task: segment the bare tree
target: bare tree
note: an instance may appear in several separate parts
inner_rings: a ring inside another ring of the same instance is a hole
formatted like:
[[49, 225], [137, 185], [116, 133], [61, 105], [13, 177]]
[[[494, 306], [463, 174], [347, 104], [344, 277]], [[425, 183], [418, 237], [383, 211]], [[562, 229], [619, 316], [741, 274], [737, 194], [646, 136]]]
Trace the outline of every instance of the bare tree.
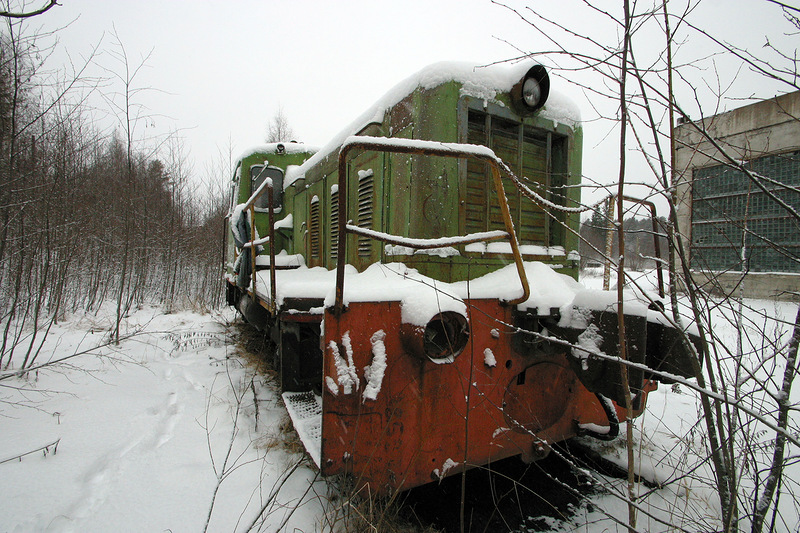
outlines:
[[[717, 64], [730, 57], [777, 90], [797, 90], [797, 49], [776, 30], [758, 51], [714, 36], [691, 20], [699, 1], [634, 3], [623, 0], [614, 6], [589, 0], [583, 3], [602, 21], [608, 22], [613, 33], [588, 35], [570, 28], [570, 23], [549, 19], [534, 8], [520, 9], [501, 3], [537, 31], [553, 48], [541, 52], [556, 62], [555, 75], [575, 79], [597, 103], [598, 120], [619, 132], [620, 165], [615, 187], [618, 201], [616, 226], [621, 228], [625, 211], [620, 199], [631, 186], [625, 170], [626, 159], [637, 152], [652, 172], [650, 195], [661, 198], [670, 208], [666, 231], [669, 241], [671, 281], [686, 290], [680, 300], [674, 294], [663, 318], [680, 327], [691, 320], [702, 338], [697, 350], [685, 337], [683, 342], [691, 352], [695, 378], [689, 385], [698, 392], [707, 454], [674, 476], [679, 480], [707, 463], [713, 466], [713, 477], [697, 479], [713, 487], [719, 497], [719, 516], [679, 516], [673, 524], [677, 528], [690, 519], [702, 529], [763, 531], [770, 516], [770, 531], [784, 520], [779, 503], [781, 491], [795, 494], [800, 487], [785, 475], [785, 468], [796, 460], [785, 455], [787, 441], [797, 445], [798, 420], [792, 418], [789, 395], [796, 370], [796, 326], [788, 322], [774, 340], [763, 331], [769, 318], [748, 307], [739, 292], [724, 292], [721, 299], [707, 295], [705, 278], [696, 275], [703, 268], [690, 260], [686, 236], [690, 228], [681, 226], [677, 214], [680, 205], [675, 186], [683, 178], [675, 167], [675, 115], [693, 126], [698, 136], [714, 148], [719, 163], [743, 175], [771, 206], [793, 220], [798, 218], [798, 206], [784, 200], [783, 192], [797, 189], [778, 175], [763, 175], [752, 171], [743, 160], [720, 143], [702, 121], [690, 122], [690, 114], [713, 115], [738, 84], [741, 71], [721, 75]], [[766, 0], [762, 9], [771, 11], [776, 25], [784, 25], [783, 36], [796, 36], [800, 27], [797, 8], [784, 3]], [[630, 475], [624, 500], [629, 507], [628, 529], [635, 530], [643, 496], [637, 494]], [[619, 256], [605, 258], [618, 265], [618, 287], [635, 284], [623, 268], [628, 250], [619, 231]], [[732, 328], [739, 333], [738, 349], [720, 335], [719, 321], [732, 317]], [[744, 226], [748, 238], [765, 239], [752, 227]], [[772, 444], [762, 444], [765, 432], [774, 432]], [[654, 51], [651, 44], [661, 34], [663, 46]], [[635, 456], [628, 452], [629, 475], [633, 472]], [[731, 245], [735, 249], [747, 250], [745, 240]], [[679, 49], [684, 63], [675, 63], [675, 47]], [[629, 450], [635, 444], [631, 432], [626, 438]], [[784, 376], [783, 383], [773, 381], [772, 375]], [[699, 44], [709, 51], [698, 57]], [[621, 354], [625, 343], [620, 323]], [[682, 316], [681, 309], [689, 309], [689, 316]], [[720, 307], [729, 310], [720, 316]], [[617, 305], [622, 309], [621, 293]]]
[[0, 17], [4, 17], [14, 19], [19, 19], [28, 18], [43, 14], [55, 6], [58, 5], [57, 0], [49, 0], [47, 4], [40, 8], [32, 11], [26, 12], [13, 12], [6, 10], [0, 11]]
[[136, 133], [137, 122], [153, 117], [138, 105], [137, 69], [131, 69], [119, 38], [113, 55], [124, 72], [112, 77], [124, 87], [116, 93], [103, 93], [119, 121], [119, 128], [111, 133], [97, 129], [87, 100], [98, 89], [104, 90], [111, 80], [87, 75], [99, 44], [82, 65], [53, 72], [43, 70], [42, 63], [53, 46], [47, 44], [55, 34], [27, 33], [26, 20], [7, 18], [0, 31], [0, 242], [0, 368], [33, 368], [52, 325], [66, 312], [96, 310], [105, 300], [116, 299], [119, 324], [130, 305], [142, 301], [207, 307], [219, 302], [220, 254], [204, 252], [192, 244], [196, 238], [208, 246], [220, 246], [218, 232], [211, 239], [199, 230], [212, 215], [205, 197], [188, 189], [193, 169], [175, 134], [166, 142], [144, 143]]
[[286, 142], [294, 140], [295, 135], [281, 106], [271, 120], [269, 124], [266, 138], [266, 142], [270, 143], [279, 142]]

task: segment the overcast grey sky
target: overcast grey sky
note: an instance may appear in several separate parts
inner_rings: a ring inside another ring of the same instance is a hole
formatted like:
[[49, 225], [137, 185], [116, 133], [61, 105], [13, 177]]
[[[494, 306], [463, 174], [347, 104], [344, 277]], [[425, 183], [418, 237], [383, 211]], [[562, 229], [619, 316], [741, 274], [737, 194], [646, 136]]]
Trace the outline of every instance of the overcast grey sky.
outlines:
[[[487, 0], [324, 1], [320, 0], [215, 2], [200, 0], [62, 0], [60, 5], [29, 24], [48, 30], [66, 26], [57, 33], [62, 47], [77, 64], [98, 42], [102, 51], [96, 62], [111, 69], [120, 67], [106, 51], [113, 47], [115, 30], [134, 65], [153, 50], [134, 86], [155, 88], [135, 95], [153, 117], [137, 130], [150, 138], [178, 129], [184, 138], [197, 172], [202, 172], [212, 156], [232, 143], [234, 154], [264, 141], [268, 122], [281, 106], [299, 140], [320, 147], [395, 84], [430, 63], [449, 60], [489, 63], [518, 56], [518, 48], [531, 52], [551, 50], [553, 44], [510, 11]], [[705, 0], [692, 16], [694, 21], [721, 38], [758, 48], [778, 27], [785, 28], [779, 8], [762, 0]], [[528, 6], [584, 35], [602, 35], [612, 42], [617, 30], [605, 17], [586, 8], [581, 0], [509, 2], [520, 9]], [[616, 177], [614, 144], [605, 144], [610, 125], [587, 121], [583, 170], [604, 181]], [[553, 89], [569, 94], [581, 108], [585, 120], [594, 118], [593, 106], [613, 115], [614, 107], [561, 78], [554, 78]], [[715, 69], [694, 72], [701, 84], [726, 84], [737, 75], [738, 63], [716, 58]], [[779, 89], [741, 71], [733, 96], [770, 97]], [[683, 57], [705, 55], [709, 43], [697, 38], [683, 47]], [[595, 3], [619, 13], [621, 1], [599, 1]], [[547, 66], [562, 64], [557, 56], [537, 58]], [[103, 100], [95, 98], [101, 125], [111, 124], [102, 118]], [[653, 31], [653, 50], [661, 47], [661, 37]], [[582, 73], [563, 72], [565, 78], [581, 80]], [[64, 61], [63, 53], [53, 55], [51, 66]], [[725, 102], [724, 107], [735, 107], [745, 102]]]

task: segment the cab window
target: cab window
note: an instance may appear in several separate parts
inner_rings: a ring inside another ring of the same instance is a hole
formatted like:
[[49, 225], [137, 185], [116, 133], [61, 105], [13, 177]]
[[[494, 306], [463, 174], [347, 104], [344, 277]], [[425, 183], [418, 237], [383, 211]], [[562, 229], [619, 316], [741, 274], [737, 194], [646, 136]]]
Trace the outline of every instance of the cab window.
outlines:
[[[279, 212], [282, 206], [283, 188], [283, 171], [276, 167], [260, 165], [254, 165], [250, 167], [251, 181], [251, 195], [262, 185], [267, 178], [271, 178], [273, 183], [273, 208]], [[266, 210], [268, 207], [268, 193], [265, 191], [256, 202], [254, 206], [257, 210]]]

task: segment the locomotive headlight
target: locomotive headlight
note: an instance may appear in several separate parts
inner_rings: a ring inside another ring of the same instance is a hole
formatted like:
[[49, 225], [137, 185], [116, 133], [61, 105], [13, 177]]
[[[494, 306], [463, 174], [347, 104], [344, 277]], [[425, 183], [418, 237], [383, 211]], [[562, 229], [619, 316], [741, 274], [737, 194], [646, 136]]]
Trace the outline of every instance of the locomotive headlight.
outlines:
[[516, 85], [512, 89], [510, 94], [513, 106], [518, 113], [522, 115], [528, 115], [540, 109], [546, 102], [549, 95], [549, 90], [550, 86], [548, 73], [542, 65], [534, 65]]
[[523, 82], [522, 95], [526, 105], [530, 107], [536, 107], [541, 98], [541, 88], [538, 81], [533, 78], [528, 78]]
[[462, 352], [469, 338], [469, 331], [466, 319], [461, 314], [448, 311], [439, 314], [429, 321], [424, 330], [423, 347], [426, 356], [435, 362], [447, 362]]

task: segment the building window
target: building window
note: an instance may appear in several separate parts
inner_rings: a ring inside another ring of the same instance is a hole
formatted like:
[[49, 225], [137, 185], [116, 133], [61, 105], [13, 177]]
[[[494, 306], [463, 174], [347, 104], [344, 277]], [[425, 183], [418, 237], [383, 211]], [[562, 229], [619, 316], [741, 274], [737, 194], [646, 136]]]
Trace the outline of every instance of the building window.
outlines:
[[765, 193], [743, 172], [721, 165], [694, 170], [692, 186], [692, 233], [691, 268], [717, 271], [742, 269], [741, 253], [744, 245], [746, 251], [744, 269], [756, 272], [800, 272], [800, 225], [771, 195], [800, 211], [800, 151], [787, 154], [771, 155], [751, 160], [747, 165], [755, 175], [767, 177], [760, 182], [770, 194]]

